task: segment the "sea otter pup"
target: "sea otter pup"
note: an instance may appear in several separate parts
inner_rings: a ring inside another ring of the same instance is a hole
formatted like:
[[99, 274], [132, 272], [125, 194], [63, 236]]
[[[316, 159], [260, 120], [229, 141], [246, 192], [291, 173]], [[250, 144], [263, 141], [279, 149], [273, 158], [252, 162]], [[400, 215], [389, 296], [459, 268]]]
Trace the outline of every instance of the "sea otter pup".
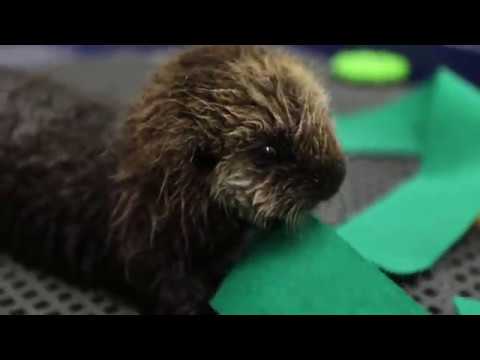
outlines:
[[160, 67], [124, 121], [109, 110], [89, 101], [63, 105], [57, 98], [41, 91], [41, 84], [33, 78], [21, 86], [3, 90], [2, 98], [0, 164], [1, 233], [0, 246], [18, 261], [53, 272], [84, 286], [105, 286], [132, 299], [143, 314], [210, 314], [208, 303], [224, 277], [243, 253], [248, 243], [247, 231], [256, 227], [267, 228], [282, 221], [294, 226], [302, 214], [337, 193], [345, 177], [345, 159], [334, 134], [326, 91], [315, 75], [301, 59], [284, 51], [256, 46], [222, 45], [193, 47], [177, 55]]

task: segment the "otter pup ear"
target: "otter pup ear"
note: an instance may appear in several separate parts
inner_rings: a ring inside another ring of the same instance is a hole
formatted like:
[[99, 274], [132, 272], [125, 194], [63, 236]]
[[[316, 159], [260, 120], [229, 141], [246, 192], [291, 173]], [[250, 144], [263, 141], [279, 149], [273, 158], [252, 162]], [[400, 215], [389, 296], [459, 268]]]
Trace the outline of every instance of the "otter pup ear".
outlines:
[[217, 165], [219, 161], [207, 147], [198, 146], [195, 150], [193, 155], [192, 162], [194, 166], [203, 171], [212, 171]]

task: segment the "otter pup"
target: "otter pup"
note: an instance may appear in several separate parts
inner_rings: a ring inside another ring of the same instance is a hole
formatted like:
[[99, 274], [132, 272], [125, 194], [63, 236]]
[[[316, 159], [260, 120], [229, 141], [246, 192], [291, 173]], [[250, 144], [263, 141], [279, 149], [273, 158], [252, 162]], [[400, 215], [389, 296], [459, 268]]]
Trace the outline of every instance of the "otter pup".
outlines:
[[[243, 253], [248, 243], [248, 230], [256, 227], [267, 228], [279, 222], [295, 225], [302, 214], [337, 193], [345, 177], [345, 160], [334, 133], [329, 112], [328, 96], [312, 71], [297, 57], [283, 51], [256, 46], [214, 45], [191, 48], [176, 56], [159, 69], [124, 122], [109, 111], [103, 110], [100, 118], [91, 115], [97, 105], [89, 103], [68, 108], [59, 115], [51, 112], [52, 100], [39, 92], [34, 105], [46, 107], [32, 119], [28, 107], [22, 107], [22, 89], [5, 93], [9, 111], [0, 118], [4, 124], [0, 151], [1, 247], [19, 261], [58, 274], [83, 286], [105, 286], [131, 299], [143, 314], [202, 314], [211, 312], [208, 303], [224, 277]], [[24, 89], [34, 88], [37, 83], [33, 80], [25, 82]]]

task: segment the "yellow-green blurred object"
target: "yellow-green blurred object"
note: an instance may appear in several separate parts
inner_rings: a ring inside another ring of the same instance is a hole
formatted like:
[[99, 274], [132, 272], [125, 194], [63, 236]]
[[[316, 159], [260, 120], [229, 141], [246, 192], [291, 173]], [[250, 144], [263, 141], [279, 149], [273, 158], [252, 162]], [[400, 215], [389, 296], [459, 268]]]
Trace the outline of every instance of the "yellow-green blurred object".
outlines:
[[408, 80], [411, 74], [411, 65], [409, 60], [405, 56], [392, 52], [360, 49], [356, 50], [341, 51], [334, 56], [331, 61], [331, 67], [332, 75], [339, 80], [360, 84], [382, 85], [387, 84], [401, 83]]

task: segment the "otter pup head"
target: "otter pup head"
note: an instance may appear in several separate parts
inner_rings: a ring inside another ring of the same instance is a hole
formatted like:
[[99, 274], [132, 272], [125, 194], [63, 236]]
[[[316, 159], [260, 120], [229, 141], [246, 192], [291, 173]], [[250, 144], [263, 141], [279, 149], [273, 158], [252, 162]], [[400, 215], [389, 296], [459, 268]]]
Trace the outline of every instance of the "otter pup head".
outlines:
[[125, 168], [131, 173], [155, 172], [153, 188], [174, 208], [175, 202], [182, 201], [182, 206], [203, 206], [203, 202], [211, 201], [222, 206], [227, 212], [256, 225], [263, 226], [280, 220], [294, 223], [300, 214], [334, 195], [339, 189], [345, 177], [345, 160], [332, 129], [327, 94], [312, 72], [296, 57], [282, 51], [252, 46], [203, 46], [183, 53], [162, 67], [131, 114], [127, 128], [127, 134], [130, 140], [130, 161]]

